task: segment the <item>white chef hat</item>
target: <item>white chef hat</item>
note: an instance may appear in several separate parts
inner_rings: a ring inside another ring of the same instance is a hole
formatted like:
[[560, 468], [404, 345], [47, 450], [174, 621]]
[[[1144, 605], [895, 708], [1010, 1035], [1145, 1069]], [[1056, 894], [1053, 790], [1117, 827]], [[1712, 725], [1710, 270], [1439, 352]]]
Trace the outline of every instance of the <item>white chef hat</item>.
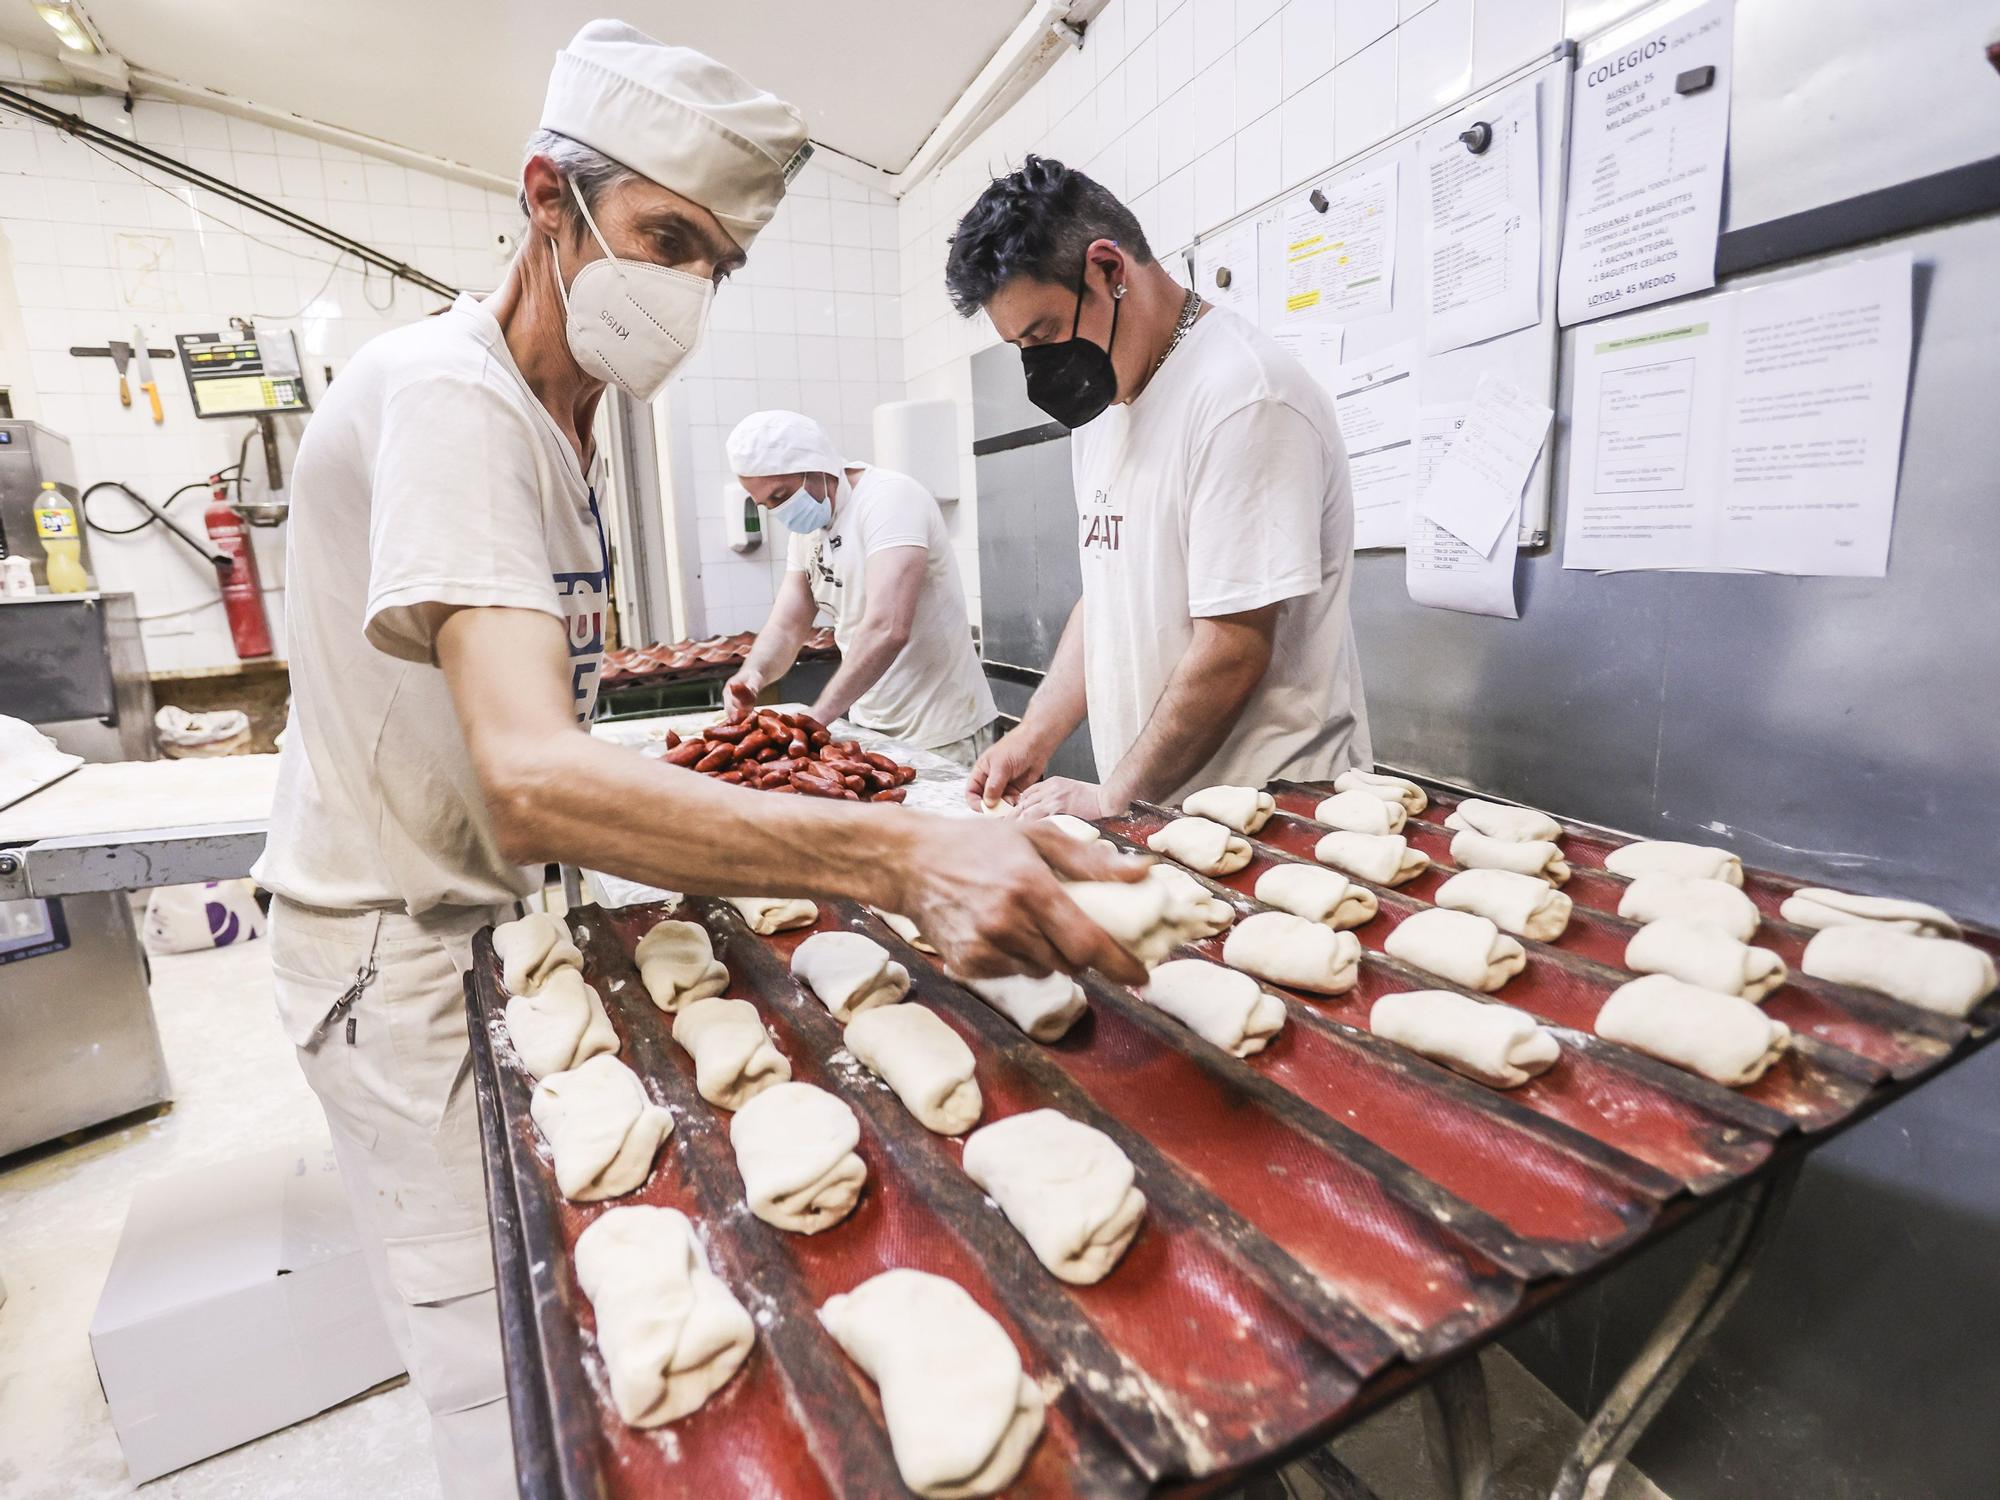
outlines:
[[557, 56], [540, 122], [541, 127], [572, 138], [708, 209], [745, 251], [773, 214], [788, 183], [811, 153], [803, 117], [795, 107], [756, 88], [736, 73], [693, 49], [666, 45], [620, 21], [590, 20]]
[[769, 410], [751, 414], [738, 423], [727, 438], [726, 449], [733, 473], [743, 478], [816, 473], [840, 474], [847, 466], [821, 424], [800, 413], [783, 410]]

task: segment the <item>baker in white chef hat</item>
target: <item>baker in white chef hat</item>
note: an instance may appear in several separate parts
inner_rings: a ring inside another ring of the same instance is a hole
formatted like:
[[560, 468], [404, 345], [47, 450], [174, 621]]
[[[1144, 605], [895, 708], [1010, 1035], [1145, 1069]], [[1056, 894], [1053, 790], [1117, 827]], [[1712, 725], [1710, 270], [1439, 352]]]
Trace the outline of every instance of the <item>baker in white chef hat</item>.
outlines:
[[487, 1500], [516, 1492], [463, 986], [477, 932], [516, 914], [551, 862], [603, 871], [654, 887], [719, 895], [849, 896], [909, 915], [962, 973], [1100, 968], [1136, 982], [1144, 973], [1068, 899], [1055, 879], [1128, 875], [1075, 841], [974, 820], [747, 791], [652, 761], [589, 735], [605, 646], [611, 576], [593, 421], [609, 385], [650, 401], [699, 342], [717, 283], [747, 256], [808, 149], [800, 113], [702, 54], [657, 42], [621, 22], [591, 21], [559, 55], [520, 179], [528, 229], [500, 287], [369, 341], [326, 389], [294, 462], [287, 579], [292, 708], [260, 883], [272, 892], [271, 945], [278, 1016], [324, 1109], [343, 1184], [386, 1322], [427, 1409], [444, 1495]]

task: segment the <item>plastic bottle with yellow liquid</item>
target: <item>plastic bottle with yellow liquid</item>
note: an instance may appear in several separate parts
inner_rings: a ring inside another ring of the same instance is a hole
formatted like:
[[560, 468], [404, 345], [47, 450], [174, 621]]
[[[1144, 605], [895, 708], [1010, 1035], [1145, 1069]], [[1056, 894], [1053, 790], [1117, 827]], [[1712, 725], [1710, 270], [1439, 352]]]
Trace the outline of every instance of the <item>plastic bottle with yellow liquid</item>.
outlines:
[[37, 533], [46, 556], [46, 576], [51, 593], [85, 592], [90, 585], [80, 557], [81, 549], [78, 520], [75, 510], [53, 481], [44, 480], [34, 513]]

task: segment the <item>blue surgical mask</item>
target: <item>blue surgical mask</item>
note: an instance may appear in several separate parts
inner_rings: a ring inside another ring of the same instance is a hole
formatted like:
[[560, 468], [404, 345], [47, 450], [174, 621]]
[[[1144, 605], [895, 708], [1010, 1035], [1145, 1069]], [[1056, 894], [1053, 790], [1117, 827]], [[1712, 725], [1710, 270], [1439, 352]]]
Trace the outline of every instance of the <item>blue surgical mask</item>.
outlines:
[[799, 489], [772, 509], [773, 516], [793, 534], [804, 534], [819, 531], [828, 526], [832, 518], [833, 508], [830, 490], [827, 498], [816, 497], [806, 488], [803, 478]]

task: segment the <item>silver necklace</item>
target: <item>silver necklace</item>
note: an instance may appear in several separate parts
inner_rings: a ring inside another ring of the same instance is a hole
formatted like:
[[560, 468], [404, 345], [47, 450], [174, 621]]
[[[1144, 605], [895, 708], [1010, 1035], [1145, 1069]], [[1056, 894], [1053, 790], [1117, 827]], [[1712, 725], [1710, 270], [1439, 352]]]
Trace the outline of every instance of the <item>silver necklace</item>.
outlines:
[[1185, 299], [1171, 338], [1155, 362], [1154, 373], [1158, 371], [1182, 341], [1198, 317], [1202, 303], [1197, 293], [1190, 289]]

